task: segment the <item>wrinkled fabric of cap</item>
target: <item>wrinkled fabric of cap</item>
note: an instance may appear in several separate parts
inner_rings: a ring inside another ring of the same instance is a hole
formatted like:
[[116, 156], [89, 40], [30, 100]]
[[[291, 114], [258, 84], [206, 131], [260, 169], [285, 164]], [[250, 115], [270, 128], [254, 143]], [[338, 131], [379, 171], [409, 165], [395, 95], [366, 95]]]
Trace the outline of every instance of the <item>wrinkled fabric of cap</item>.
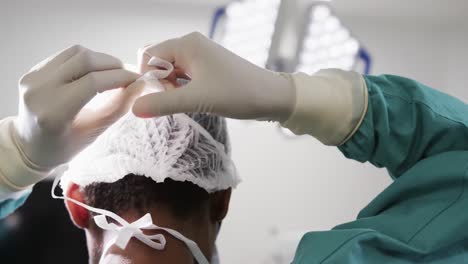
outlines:
[[87, 186], [93, 183], [113, 183], [130, 174], [138, 175], [150, 178], [160, 184], [166, 179], [191, 182], [211, 193], [217, 191], [236, 187], [240, 181], [230, 155], [229, 143], [225, 119], [217, 116], [206, 114], [183, 114], [147, 119], [141, 119], [129, 113], [106, 131], [91, 145], [70, 162], [68, 169], [64, 174], [61, 181], [61, 188], [66, 191], [71, 182], [83, 187]]

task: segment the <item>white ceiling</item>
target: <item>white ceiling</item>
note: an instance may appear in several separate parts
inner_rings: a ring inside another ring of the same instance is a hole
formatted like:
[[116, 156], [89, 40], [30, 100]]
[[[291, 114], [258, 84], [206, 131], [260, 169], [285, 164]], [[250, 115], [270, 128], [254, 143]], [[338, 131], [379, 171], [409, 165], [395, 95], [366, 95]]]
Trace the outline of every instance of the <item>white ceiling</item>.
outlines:
[[410, 18], [418, 19], [443, 20], [451, 22], [463, 20], [467, 21], [468, 1], [464, 0], [336, 0], [331, 3], [336, 8], [337, 12], [347, 16], [376, 17], [397, 18], [412, 19]]
[[[468, 0], [332, 0], [331, 3], [337, 12], [343, 16], [354, 17], [379, 17], [385, 19], [402, 19], [409, 20], [414, 19], [426, 21], [425, 20], [448, 22], [467, 22], [468, 12]], [[209, 6], [223, 5], [233, 0], [151, 0], [156, 1], [174, 4], [191, 5], [211, 5]], [[291, 1], [314, 2], [314, 0], [286, 0]]]

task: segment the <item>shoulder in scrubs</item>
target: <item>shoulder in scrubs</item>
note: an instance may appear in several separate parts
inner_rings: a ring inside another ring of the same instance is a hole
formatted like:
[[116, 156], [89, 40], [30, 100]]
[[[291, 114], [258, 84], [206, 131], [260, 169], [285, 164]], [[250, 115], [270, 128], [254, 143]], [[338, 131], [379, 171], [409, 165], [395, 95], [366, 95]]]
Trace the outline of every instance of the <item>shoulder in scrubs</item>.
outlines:
[[365, 76], [369, 97], [369, 106], [363, 123], [355, 135], [339, 148], [346, 157], [362, 162], [369, 162], [378, 167], [385, 167], [395, 181], [362, 210], [355, 221], [338, 226], [330, 231], [308, 233], [302, 239], [298, 247], [293, 263], [468, 263], [468, 215], [466, 211], [468, 207], [468, 105], [457, 99], [409, 79], [396, 76]]

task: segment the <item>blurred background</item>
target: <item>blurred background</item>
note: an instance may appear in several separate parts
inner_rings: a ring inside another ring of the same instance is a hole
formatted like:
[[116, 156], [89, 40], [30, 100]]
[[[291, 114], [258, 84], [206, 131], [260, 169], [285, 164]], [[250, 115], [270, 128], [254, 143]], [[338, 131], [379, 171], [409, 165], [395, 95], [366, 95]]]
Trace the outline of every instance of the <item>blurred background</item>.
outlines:
[[[34, 65], [54, 53], [74, 44], [78, 44], [119, 57], [127, 63], [135, 65], [137, 49], [151, 43], [197, 31], [213, 37], [222, 44], [257, 64], [275, 70], [291, 72], [298, 70], [312, 73], [320, 68], [337, 67], [373, 74], [394, 74], [410, 77], [468, 102], [468, 50], [468, 2], [464, 0], [392, 0], [335, 0], [331, 1], [269, 0], [232, 3], [226, 0], [95, 0], [66, 1], [61, 0], [17, 0], [0, 2], [0, 77], [0, 118], [17, 114], [17, 80]], [[274, 124], [229, 120], [233, 149], [233, 156], [244, 182], [234, 191], [229, 215], [223, 225], [218, 244], [222, 262], [226, 264], [243, 263], [289, 263], [301, 235], [308, 231], [326, 230], [340, 223], [353, 220], [360, 210], [392, 182], [385, 170], [347, 160], [337, 149], [325, 147], [311, 137], [294, 137]], [[0, 255], [12, 258], [7, 263], [22, 263], [26, 254], [37, 256], [36, 263], [62, 263], [65, 255], [79, 263], [85, 263], [87, 259], [83, 233], [73, 227], [60, 201], [52, 201], [49, 192], [50, 183], [42, 183], [23, 209], [0, 223]]]

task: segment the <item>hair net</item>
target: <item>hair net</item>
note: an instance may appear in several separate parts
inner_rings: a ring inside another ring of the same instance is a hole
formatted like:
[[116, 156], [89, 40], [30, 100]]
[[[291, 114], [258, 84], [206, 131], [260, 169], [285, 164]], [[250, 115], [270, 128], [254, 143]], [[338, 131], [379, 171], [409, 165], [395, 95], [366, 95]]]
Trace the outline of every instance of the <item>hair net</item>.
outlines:
[[146, 119], [137, 118], [132, 113], [128, 113], [99, 137], [95, 142], [82, 152], [71, 162], [61, 181], [62, 189], [66, 190], [71, 182], [75, 183], [83, 187], [96, 182], [112, 183], [117, 181], [129, 174], [133, 174], [148, 177], [159, 183], [168, 178], [178, 181], [189, 181], [210, 192], [218, 191], [236, 187], [240, 180], [230, 156], [228, 137], [225, 119], [220, 117], [206, 114], [180, 114], [162, 117]]

